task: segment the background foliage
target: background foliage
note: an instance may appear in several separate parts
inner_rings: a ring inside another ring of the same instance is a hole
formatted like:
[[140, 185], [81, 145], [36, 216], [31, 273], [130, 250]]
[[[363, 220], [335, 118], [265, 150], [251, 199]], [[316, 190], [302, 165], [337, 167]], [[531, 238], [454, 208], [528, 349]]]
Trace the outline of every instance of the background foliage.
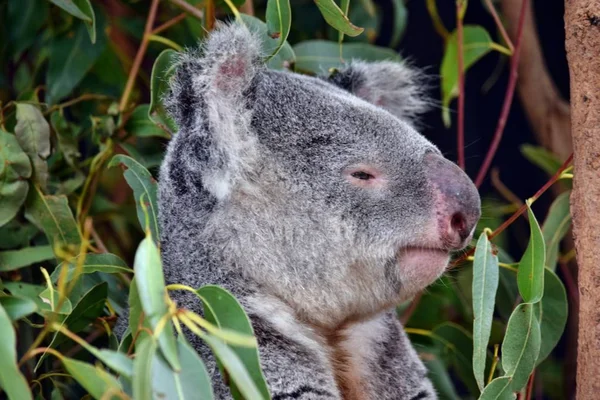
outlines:
[[[178, 332], [183, 324], [208, 343], [229, 376], [235, 398], [261, 399], [270, 397], [260, 369], [251, 327], [241, 307], [231, 295], [219, 287], [190, 288], [182, 285], [164, 286], [159, 253], [155, 178], [166, 145], [177, 129], [164, 112], [159, 100], [171, 73], [171, 61], [176, 51], [194, 45], [214, 26], [215, 18], [241, 18], [248, 26], [261, 32], [268, 67], [310, 74], [331, 71], [351, 58], [401, 60], [398, 50], [410, 16], [403, 0], [393, 0], [384, 7], [369, 0], [341, 1], [270, 0], [253, 4], [238, 0], [208, 0], [203, 2], [122, 0], [10, 0], [0, 5], [0, 179], [0, 387], [9, 399], [46, 398], [213, 398], [208, 375], [200, 358]], [[555, 269], [572, 259], [572, 252], [562, 254], [560, 244], [570, 227], [569, 205], [570, 167], [539, 147], [523, 146], [523, 155], [548, 175], [549, 181], [525, 204], [484, 194], [484, 214], [471, 249], [456, 256], [452, 270], [418, 297], [397, 309], [428, 368], [442, 399], [530, 397], [562, 398], [561, 377], [562, 354], [552, 351], [561, 338], [567, 318], [567, 293]], [[441, 107], [437, 110], [451, 136], [465, 111], [453, 100], [465, 94], [461, 76], [490, 52], [505, 60], [515, 54], [508, 40], [478, 24], [462, 23], [467, 3], [458, 1], [456, 29], [446, 28], [433, 0], [426, 0], [431, 26], [444, 40], [444, 53], [439, 62], [440, 84], [435, 95]], [[176, 307], [165, 294], [172, 290], [192, 290], [204, 306], [205, 318]], [[539, 224], [529, 205], [557, 181], [563, 190]], [[130, 327], [120, 343], [112, 332], [116, 318], [130, 302]], [[505, 231], [522, 214], [529, 222], [525, 229]], [[508, 244], [517, 236], [520, 248]]]

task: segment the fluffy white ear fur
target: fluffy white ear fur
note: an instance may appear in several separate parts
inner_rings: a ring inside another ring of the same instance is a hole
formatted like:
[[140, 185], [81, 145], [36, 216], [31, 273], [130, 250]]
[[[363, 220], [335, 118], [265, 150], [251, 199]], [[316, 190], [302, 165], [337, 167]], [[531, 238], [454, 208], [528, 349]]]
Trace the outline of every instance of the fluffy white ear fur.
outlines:
[[426, 77], [423, 73], [403, 62], [384, 61], [371, 63], [359, 61], [353, 61], [346, 67], [342, 68], [329, 77], [329, 81], [347, 90], [357, 96], [371, 103], [381, 107], [400, 118], [415, 122], [418, 115], [427, 111], [431, 104], [426, 95], [427, 86]]
[[164, 100], [166, 107], [178, 125], [180, 131], [190, 135], [190, 145], [195, 141], [201, 141], [193, 148], [205, 154], [190, 154], [188, 167], [202, 175], [202, 185], [219, 200], [226, 198], [231, 192], [232, 188], [255, 157], [255, 139], [250, 130], [250, 117], [247, 105], [246, 93], [258, 71], [262, 68], [260, 40], [242, 24], [234, 23], [219, 24], [209, 37], [198, 49], [181, 54], [178, 59], [176, 73], [170, 84], [170, 93]]

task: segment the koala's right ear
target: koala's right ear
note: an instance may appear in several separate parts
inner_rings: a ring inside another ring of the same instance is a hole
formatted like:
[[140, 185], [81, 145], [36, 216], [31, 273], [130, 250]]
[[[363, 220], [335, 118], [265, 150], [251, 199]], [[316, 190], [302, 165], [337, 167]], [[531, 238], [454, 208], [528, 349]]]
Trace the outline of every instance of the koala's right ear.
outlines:
[[353, 61], [346, 66], [335, 71], [326, 80], [373, 104], [383, 108], [400, 118], [415, 122], [417, 116], [427, 111], [431, 102], [426, 97], [427, 87], [424, 74], [403, 62], [384, 61], [374, 62]]
[[180, 56], [176, 66], [176, 72], [170, 83], [170, 91], [163, 100], [167, 110], [178, 125], [182, 149], [178, 156], [179, 167], [196, 177], [200, 177], [202, 186], [220, 200], [225, 199], [237, 183], [244, 178], [245, 170], [255, 157], [256, 139], [250, 129], [251, 88], [258, 72], [265, 67], [261, 59], [259, 39], [242, 24], [236, 22], [219, 25], [209, 36], [198, 50], [184, 53]]

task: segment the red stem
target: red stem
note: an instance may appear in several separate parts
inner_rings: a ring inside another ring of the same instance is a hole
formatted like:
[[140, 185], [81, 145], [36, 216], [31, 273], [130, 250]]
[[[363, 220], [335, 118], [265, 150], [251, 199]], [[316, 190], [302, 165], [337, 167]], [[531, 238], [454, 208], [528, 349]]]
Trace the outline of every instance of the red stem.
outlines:
[[463, 19], [461, 13], [462, 4], [461, 0], [456, 2], [457, 22], [457, 36], [458, 58], [458, 89], [459, 93], [458, 100], [458, 119], [457, 142], [458, 164], [460, 168], [465, 169], [464, 138], [464, 100], [465, 96], [464, 89], [465, 84], [464, 61], [464, 50], [463, 27]]
[[510, 74], [509, 81], [505, 96], [504, 102], [493, 139], [489, 149], [475, 181], [475, 184], [479, 189], [488, 171], [492, 161], [495, 155], [502, 137], [514, 95], [518, 74], [518, 68], [525, 16], [526, 11], [528, 7], [528, 0], [523, 0], [522, 3], [518, 25], [517, 35], [514, 52], [511, 61]]

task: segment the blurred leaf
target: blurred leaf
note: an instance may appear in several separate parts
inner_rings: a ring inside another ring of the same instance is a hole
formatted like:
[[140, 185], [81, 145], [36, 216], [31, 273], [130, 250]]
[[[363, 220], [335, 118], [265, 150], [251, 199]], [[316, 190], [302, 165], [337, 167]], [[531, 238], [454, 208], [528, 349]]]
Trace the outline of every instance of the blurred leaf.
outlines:
[[21, 297], [4, 295], [0, 295], [0, 307], [4, 308], [4, 309], [12, 321], [16, 321], [33, 313], [37, 311], [37, 304], [32, 300], [27, 298]]
[[75, 333], [79, 332], [85, 328], [98, 318], [102, 314], [108, 293], [108, 286], [106, 281], [95, 286], [87, 292], [79, 302], [75, 306], [71, 312], [64, 321], [64, 325], [71, 331]]
[[539, 301], [542, 297], [544, 289], [545, 244], [543, 236], [537, 221], [529, 205], [528, 212], [531, 235], [528, 246], [519, 264], [517, 279], [519, 291], [525, 303], [534, 303]]
[[128, 327], [134, 336], [138, 335], [136, 343], [144, 339], [144, 338], [150, 334], [145, 330], [140, 328], [146, 328], [151, 332], [151, 327], [148, 318], [144, 315], [139, 294], [137, 287], [137, 279], [134, 277], [130, 284], [128, 301], [129, 305], [129, 319]]
[[407, 19], [408, 15], [404, 0], [392, 0], [394, 11], [394, 19], [392, 36], [391, 38], [390, 47], [395, 48], [399, 45], [402, 38], [406, 29], [407, 23]]
[[512, 400], [516, 397], [510, 389], [511, 385], [511, 381], [510, 377], [500, 377], [495, 379], [487, 385], [478, 400]]
[[[445, 52], [441, 67], [442, 93], [443, 118], [445, 126], [449, 127], [451, 123], [449, 109], [451, 100], [458, 96], [458, 53], [457, 34], [454, 30], [447, 41]], [[463, 32], [463, 60], [464, 72], [466, 72], [470, 67], [491, 50], [492, 41], [487, 31], [483, 27], [474, 25], [465, 25]]]
[[380, 31], [381, 23], [381, 16], [372, 0], [353, 0], [350, 6], [350, 0], [347, 5], [342, 2], [340, 6], [343, 11], [346, 11], [345, 7], [348, 7], [347, 17], [356, 24], [361, 26], [364, 30], [360, 35], [353, 37], [344, 37], [344, 35], [333, 28], [329, 26], [327, 39], [339, 42], [338, 43], [337, 55], [340, 53], [339, 43], [341, 43], [340, 38], [343, 40], [342, 48], [345, 44], [354, 42], [371, 43], [375, 42]]
[[58, 243], [80, 247], [81, 239], [78, 228], [65, 196], [44, 196], [37, 187], [33, 187], [28, 197], [26, 204], [26, 208], [25, 217], [45, 232], [49, 242], [53, 245], [57, 245]]
[[521, 303], [514, 311], [508, 323], [506, 334], [502, 346], [502, 367], [507, 377], [511, 377], [511, 391], [519, 391], [524, 387], [535, 366], [540, 350], [541, 339], [540, 326], [534, 311], [534, 305], [529, 303]]
[[267, 25], [259, 19], [245, 14], [241, 14], [241, 18], [248, 28], [256, 33], [256, 34], [261, 40], [261, 46], [263, 54], [269, 55], [274, 54], [277, 49], [279, 48], [277, 53], [267, 61], [267, 65], [269, 68], [279, 70], [287, 68], [294, 62], [295, 56], [292, 48], [286, 40], [280, 48], [280, 41], [269, 36]]
[[51, 246], [39, 246], [35, 247], [30, 247], [17, 250], [12, 250], [0, 252], [0, 272], [4, 272], [18, 269], [47, 260], [54, 259], [54, 254]]
[[94, 11], [91, 5], [89, 0], [49, 0], [53, 3], [69, 13], [74, 16], [84, 21], [86, 24], [90, 38], [92, 43], [95, 43], [96, 38], [95, 25], [95, 16]]
[[77, 161], [81, 155], [78, 148], [78, 144], [76, 138], [76, 129], [74, 125], [69, 123], [65, 118], [62, 110], [51, 113], [51, 119], [50, 117], [51, 124], [57, 136], [59, 148], [65, 160], [71, 167], [75, 167]]
[[[26, 221], [23, 222], [13, 219], [6, 224], [0, 227], [0, 249], [9, 249], [28, 246], [31, 240], [39, 231], [34, 225], [29, 223]], [[1, 211], [3, 206], [0, 206]]]
[[30, 161], [25, 152], [22, 151], [15, 136], [8, 133], [0, 129], [0, 226], [7, 224], [10, 220], [14, 218], [27, 196], [29, 188], [29, 183], [25, 180], [30, 177], [32, 172]]
[[379, 47], [364, 43], [348, 43], [343, 45], [342, 50], [342, 59], [340, 59], [339, 44], [335, 42], [320, 40], [312, 40], [299, 43], [293, 47], [296, 56], [295, 69], [298, 71], [305, 71], [315, 73], [322, 73], [327, 71], [332, 68], [339, 68], [352, 59], [359, 59], [367, 61], [377, 61], [386, 60], [399, 61], [401, 57], [394, 51], [387, 48]]
[[546, 267], [545, 272], [544, 294], [540, 305], [536, 305], [536, 313], [537, 317], [540, 322], [541, 340], [540, 352], [536, 364], [538, 365], [547, 358], [559, 341], [564, 331], [567, 322], [568, 312], [568, 300], [566, 291], [563, 284], [556, 274]]
[[[122, 259], [115, 255], [110, 253], [106, 253], [98, 254], [90, 253], [85, 255], [81, 271], [81, 274], [89, 274], [97, 272], [112, 273], [131, 273], [133, 272]], [[63, 268], [67, 267], [68, 271], [66, 281], [67, 282], [71, 281], [79, 258], [84, 257], [83, 255], [79, 255], [68, 263], [63, 262], [54, 270], [51, 276], [53, 282], [57, 282]]]
[[365, 29], [354, 26], [333, 0], [315, 0], [316, 4], [327, 23], [339, 31], [349, 36], [356, 36], [362, 33]]
[[67, 35], [60, 37], [54, 37], [50, 47], [50, 56], [46, 80], [48, 86], [46, 96], [46, 101], [50, 104], [55, 104], [63, 98], [71, 93], [92, 67], [104, 50], [106, 46], [106, 37], [104, 33], [104, 24], [100, 22], [100, 18], [98, 18], [97, 28], [100, 33], [97, 37], [95, 44], [89, 44], [87, 28], [84, 23], [80, 23], [75, 30], [74, 36]]
[[133, 158], [138, 162], [145, 168], [148, 169], [153, 168], [159, 166], [162, 162], [164, 158], [164, 152], [156, 153], [143, 153], [139, 151], [139, 140], [138, 143], [134, 144], [126, 143], [119, 143], [120, 146]]
[[[157, 199], [157, 182], [148, 171], [148, 170], [132, 158], [124, 155], [119, 154], [113, 157], [109, 164], [109, 168], [120, 164], [128, 169], [124, 173], [125, 180], [133, 190], [136, 201], [138, 219], [143, 230], [145, 231], [149, 230], [154, 241], [158, 244], [160, 239], [159, 233]], [[142, 205], [142, 201], [147, 210], [148, 218], [147, 220]], [[149, 226], [146, 226], [146, 221], [148, 221]]]
[[[206, 319], [221, 328], [229, 329], [234, 331], [252, 336], [255, 336], [250, 321], [241, 305], [233, 295], [223, 288], [212, 285], [208, 285], [202, 287], [197, 290], [198, 295], [200, 296], [204, 305], [205, 315]], [[262, 372], [257, 348], [233, 346], [231, 346], [231, 350], [239, 357], [239, 359], [248, 371], [253, 382], [261, 393], [264, 398], [269, 398], [269, 390]], [[232, 387], [232, 392], [237, 395], [239, 388]]]
[[50, 155], [50, 128], [48, 123], [38, 108], [30, 104], [22, 103], [16, 103], [16, 110], [17, 123], [15, 127], [15, 135], [21, 147], [29, 157], [32, 163], [35, 179], [45, 191], [48, 179], [48, 168], [46, 160]]
[[121, 386], [115, 377], [99, 367], [95, 367], [88, 363], [64, 357], [61, 360], [68, 373], [95, 399], [101, 399], [106, 392], [110, 390], [114, 391], [116, 393], [121, 393]]
[[451, 400], [459, 400], [461, 399], [457, 393], [449, 373], [448, 367], [445, 364], [438, 356], [431, 356], [433, 357], [422, 358], [428, 372], [428, 376], [431, 380], [435, 388], [440, 399]]
[[7, 25], [9, 33], [10, 43], [13, 48], [13, 56], [15, 59], [19, 57], [23, 51], [27, 50], [35, 40], [40, 29], [47, 20], [48, 7], [46, 2], [37, 0], [24, 0], [20, 1], [8, 1], [8, 10], [7, 21], [11, 21]]
[[44, 303], [39, 296], [43, 292], [47, 289], [42, 286], [19, 282], [5, 282], [4, 285], [5, 289], [9, 291], [13, 295], [31, 300], [36, 304], [38, 310], [37, 313], [43, 316], [42, 309], [47, 311], [50, 309], [48, 304]]
[[270, 58], [276, 55], [285, 44], [291, 27], [291, 9], [289, 0], [267, 0], [266, 13], [265, 17], [268, 31], [268, 36], [278, 40], [278, 44], [274, 51], [270, 54]]
[[532, 163], [537, 166], [543, 170], [550, 176], [554, 175], [562, 165], [562, 163], [555, 154], [552, 153], [540, 146], [536, 146], [528, 144], [523, 144], [520, 148], [522, 154], [526, 158]]
[[54, 313], [63, 315], [67, 315], [71, 313], [73, 309], [72, 304], [68, 298], [66, 297], [58, 309], [58, 305], [59, 294], [57, 290], [53, 287], [45, 289], [38, 295], [41, 301], [39, 309], [44, 313]]
[[[156, 354], [152, 362], [152, 372], [151, 381], [154, 394], [153, 398], [186, 400], [187, 399], [193, 399], [212, 400], [213, 398], [211, 379], [205, 366], [198, 354], [185, 340], [183, 336], [179, 336], [177, 342], [178, 352], [182, 367], [179, 372], [174, 372], [163, 359], [160, 355]], [[172, 387], [179, 387], [177, 394], [173, 393]]]
[[0, 307], [0, 336], [2, 339], [0, 342], [0, 388], [4, 390], [10, 400], [19, 400], [32, 399], [32, 395], [27, 382], [17, 366], [17, 356], [16, 349], [17, 347], [15, 331], [9, 316], [3, 307]]
[[516, 276], [516, 273], [504, 268], [500, 268], [499, 273], [499, 281], [500, 283], [497, 292], [495, 304], [497, 310], [504, 320], [508, 320], [513, 310], [516, 299], [518, 295], [518, 288]]
[[561, 240], [565, 237], [571, 226], [570, 201], [570, 196], [571, 192], [567, 191], [559, 195], [553, 202], [549, 210], [548, 215], [542, 226], [542, 232], [544, 239], [546, 250], [546, 266], [553, 271], [555, 270], [558, 260], [559, 249]]
[[490, 335], [494, 309], [494, 302], [498, 286], [499, 274], [498, 260], [487, 237], [487, 232], [480, 235], [475, 252], [473, 266], [473, 281], [472, 285], [474, 318], [473, 323], [473, 370], [479, 389], [482, 390], [484, 386], [484, 377], [486, 362], [487, 349]]
[[133, 112], [124, 127], [127, 132], [132, 135], [138, 137], [161, 137], [169, 139], [171, 137], [170, 134], [162, 129], [149, 118], [149, 111], [150, 105], [146, 104], [138, 106]]
[[[134, 266], [137, 289], [142, 308], [145, 314], [148, 319], [153, 332], [156, 332], [159, 322], [168, 315], [168, 307], [166, 301], [168, 297], [165, 286], [163, 271], [159, 252], [151, 237], [147, 235], [145, 239], [140, 243], [135, 256]], [[170, 322], [170, 317], [166, 322], [162, 331], [158, 337], [159, 346], [170, 365], [177, 371], [181, 368], [177, 355], [176, 342]]]
[[178, 130], [174, 122], [167, 114], [161, 102], [162, 96], [168, 91], [168, 83], [175, 70], [175, 64], [177, 57], [177, 51], [168, 49], [161, 52], [155, 61], [152, 69], [151, 82], [151, 98], [148, 116], [152, 121], [173, 133]]
[[87, 15], [76, 5], [75, 0], [49, 0], [54, 4], [66, 11], [72, 15], [78, 18], [86, 21], [91, 22], [91, 18]]
[[[134, 367], [132, 389], [133, 387], [133, 398], [138, 399], [153, 399], [153, 387], [157, 384], [156, 380], [152, 378], [152, 369], [153, 359], [155, 358], [157, 349], [157, 344], [153, 337], [146, 337], [144, 340], [138, 341], [136, 348], [136, 354], [133, 367]], [[175, 385], [169, 387], [170, 391]], [[165, 396], [159, 396], [160, 397], [167, 397]]]

